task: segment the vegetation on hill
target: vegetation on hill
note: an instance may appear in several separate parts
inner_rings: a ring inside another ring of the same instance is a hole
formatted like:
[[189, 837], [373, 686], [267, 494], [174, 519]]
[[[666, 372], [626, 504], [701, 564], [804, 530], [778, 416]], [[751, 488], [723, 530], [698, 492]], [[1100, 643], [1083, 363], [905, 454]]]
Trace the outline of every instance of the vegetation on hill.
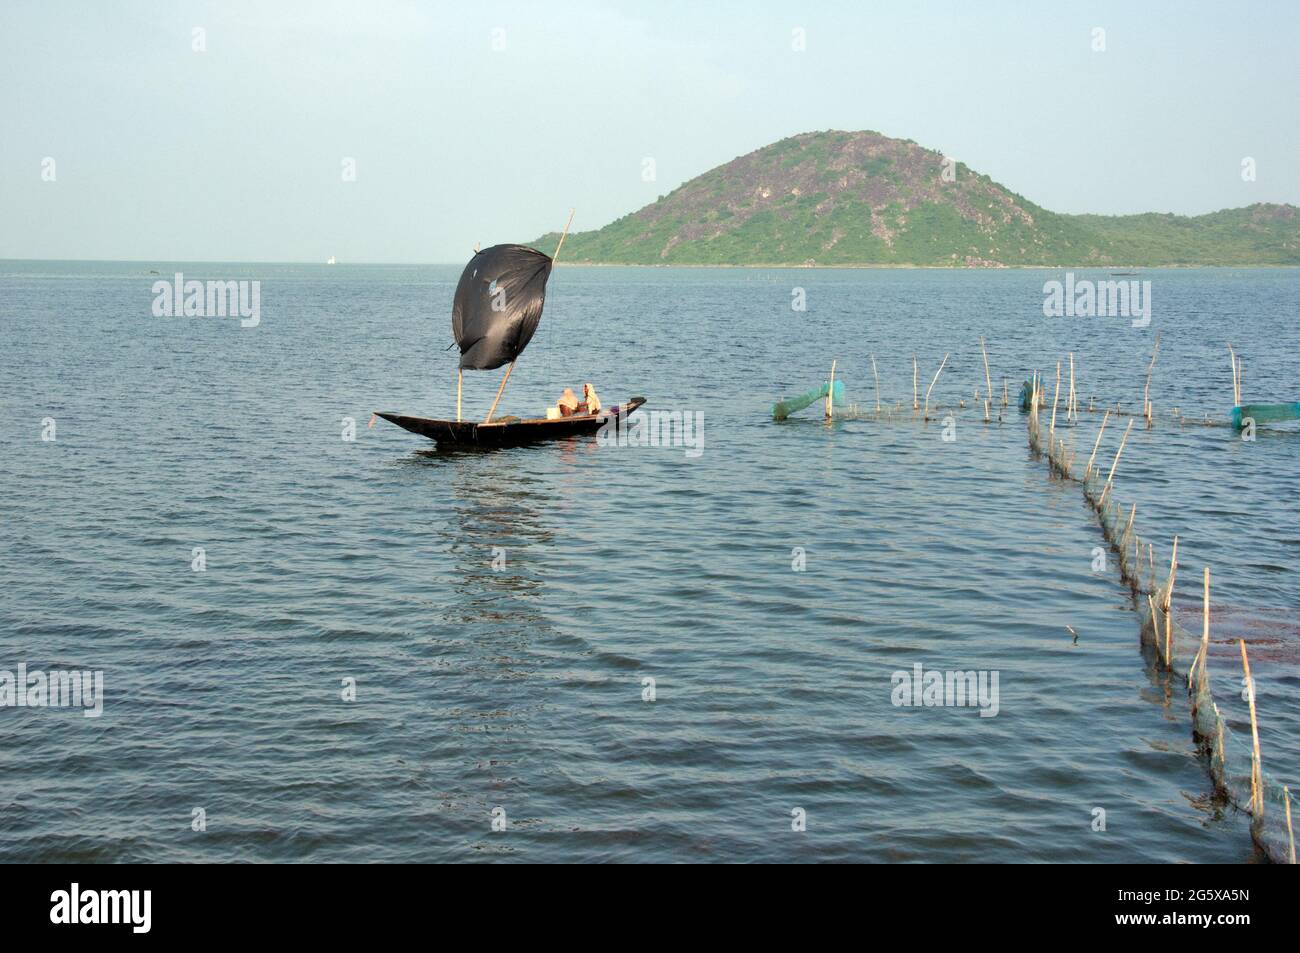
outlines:
[[[563, 253], [565, 262], [714, 265], [1116, 266], [1300, 264], [1300, 223], [1294, 206], [1261, 204], [1192, 217], [1153, 213], [1123, 216], [1067, 215], [1047, 211], [960, 163], [947, 163], [942, 153], [873, 132], [830, 131], [793, 136], [726, 163], [687, 182], [655, 202], [598, 230], [569, 234]], [[554, 249], [559, 233], [550, 233], [530, 243], [544, 250]]]

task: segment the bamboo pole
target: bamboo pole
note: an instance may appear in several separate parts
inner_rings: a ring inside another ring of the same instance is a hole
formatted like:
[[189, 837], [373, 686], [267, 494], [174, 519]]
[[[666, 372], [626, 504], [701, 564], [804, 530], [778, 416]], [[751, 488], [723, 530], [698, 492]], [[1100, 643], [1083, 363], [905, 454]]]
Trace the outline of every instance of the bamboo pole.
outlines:
[[1109, 409], [1104, 414], [1102, 423], [1099, 429], [1093, 451], [1089, 458], [1085, 475], [1085, 482], [1090, 476], [1096, 454], [1109, 417]]
[[1069, 393], [1067, 403], [1067, 421], [1072, 420], [1077, 421], [1077, 413], [1075, 383], [1075, 373], [1073, 352], [1069, 353], [1070, 378]]
[[1061, 361], [1057, 362], [1057, 372], [1052, 415], [1049, 430], [1049, 447], [1051, 446], [1054, 433], [1057, 406], [1059, 402], [1061, 378]]
[[871, 358], [873, 370], [873, 375], [875, 379], [875, 384], [877, 400], [877, 416], [879, 417], [881, 413], [880, 386], [876, 362], [873, 354], [872, 353]]
[[931, 393], [945, 365], [949, 355], [946, 353], [936, 374], [930, 386], [927, 390], [925, 401], [925, 412], [922, 416], [928, 420], [928, 405]]
[[1177, 565], [1177, 554], [1179, 538], [1177, 535], [1173, 539], [1169, 573], [1165, 593], [1164, 603], [1167, 609], [1171, 605], [1174, 586], [1176, 577]]
[[457, 418], [458, 423], [462, 418], [462, 389], [463, 369], [458, 368], [457, 395]]
[[[1194, 692], [1193, 686], [1198, 665], [1203, 664], [1202, 662], [1200, 649], [1198, 648], [1189, 667], [1187, 682], [1189, 692]], [[1195, 715], [1197, 708], [1197, 703], [1194, 698], [1193, 703], [1193, 715]]]
[[1210, 569], [1207, 565], [1204, 569], [1203, 582], [1203, 620], [1201, 645], [1198, 653], [1203, 677], [1205, 668], [1208, 663], [1208, 652], [1210, 625]]
[[1132, 418], [1130, 418], [1120, 444], [1109, 472], [1105, 487], [1102, 496], [1103, 501], [1112, 484], [1114, 474], [1133, 424]]
[[560, 252], [575, 213], [576, 209], [571, 208], [570, 215], [563, 230], [555, 252], [552, 256], [552, 265], [558, 259]]
[[[1164, 604], [1162, 598], [1162, 605], [1161, 610], [1163, 614], [1164, 622], [1164, 655], [1167, 668], [1172, 669], [1172, 636], [1171, 615], [1168, 606]], [[1157, 639], [1159, 636], [1159, 631], [1157, 630]], [[1156, 589], [1153, 584], [1152, 589]]]
[[[1157, 652], [1163, 655], [1161, 651], [1159, 640], [1159, 626], [1156, 615], [1156, 608], [1152, 596], [1148, 592], [1148, 599], [1150, 615], [1152, 635]], [[1168, 668], [1168, 660], [1166, 656], [1163, 660]]]
[[1250, 670], [1244, 639], [1239, 639], [1244, 671], [1248, 689], [1248, 698], [1251, 721], [1253, 753], [1252, 758], [1252, 812], [1257, 820], [1263, 817], [1263, 799], [1262, 772], [1256, 710], [1255, 689]]
[[1009, 385], [1006, 377], [1004, 377], [1004, 393], [1003, 406], [1004, 408], [1009, 406]]
[[980, 341], [986, 375], [986, 388], [988, 400], [992, 400], [991, 378], [984, 338], [981, 336]]
[[834, 358], [830, 372], [830, 378], [828, 392], [825, 402], [825, 417], [828, 421], [833, 418], [833, 401], [835, 377], [836, 361]]
[[1296, 865], [1296, 857], [1295, 844], [1292, 823], [1289, 793], [1289, 788], [1284, 785], [1283, 787], [1288, 835], [1290, 847], [1289, 852], [1289, 861], [1292, 865]]
[[1164, 612], [1165, 622], [1165, 646], [1166, 658], [1170, 668], [1172, 668], [1172, 622], [1170, 609], [1167, 606]]
[[1228, 347], [1230, 354], [1230, 361], [1232, 372], [1232, 382], [1234, 406], [1240, 406], [1240, 391], [1238, 377], [1238, 368], [1234, 350], [1229, 341]]
[[[511, 361], [496, 394], [492, 405], [483, 423], [490, 423], [517, 359]], [[576, 209], [572, 208], [557, 245], [555, 253], [551, 257], [552, 266], [558, 258], [574, 216]]]
[[1150, 423], [1152, 415], [1149, 394], [1151, 381], [1160, 343], [1160, 334], [1157, 333], [1154, 344], [1152, 357], [1149, 365], [1147, 378], [1144, 392], [1143, 405], [1144, 415]]
[[490, 423], [509, 378], [515, 365], [515, 361], [511, 361], [500, 385], [488, 414], [484, 421], [485, 424]]
[[918, 397], [918, 380], [917, 376], [918, 372], [918, 366], [916, 357], [914, 354], [914, 376], [913, 374], [914, 394], [913, 409], [916, 410], [920, 408]]

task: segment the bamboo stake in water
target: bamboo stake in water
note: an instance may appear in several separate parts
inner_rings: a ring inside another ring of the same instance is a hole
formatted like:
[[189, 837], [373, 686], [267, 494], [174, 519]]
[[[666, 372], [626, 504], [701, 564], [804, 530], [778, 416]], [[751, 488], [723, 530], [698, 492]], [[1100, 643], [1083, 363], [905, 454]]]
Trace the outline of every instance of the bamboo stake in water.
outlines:
[[1067, 402], [1067, 420], [1073, 420], [1077, 421], [1077, 414], [1075, 384], [1075, 377], [1073, 353], [1069, 353], [1070, 379], [1069, 392]]
[[875, 378], [875, 383], [877, 399], [877, 416], [879, 417], [881, 413], [881, 409], [880, 390], [878, 374], [876, 362], [873, 354], [872, 353], [871, 358], [873, 370], [873, 375]]
[[[1140, 535], [1134, 532], [1134, 568], [1130, 575], [1130, 583], [1135, 592], [1141, 589], [1141, 563], [1140, 554], [1141, 544]], [[1133, 508], [1135, 513], [1135, 503]]]
[[1177, 556], [1179, 537], [1176, 535], [1173, 540], [1169, 573], [1165, 593], [1164, 603], [1167, 609], [1171, 604], [1172, 600], [1172, 594], [1175, 583], [1177, 567]]
[[1150, 423], [1152, 415], [1149, 395], [1151, 380], [1160, 344], [1160, 334], [1157, 333], [1154, 344], [1152, 357], [1148, 370], [1143, 402], [1144, 415]]
[[1291, 811], [1289, 795], [1289, 788], [1284, 785], [1283, 787], [1288, 835], [1290, 847], [1289, 852], [1289, 861], [1292, 865], [1296, 865], [1296, 855], [1294, 837], [1292, 825]]
[[914, 362], [913, 386], [914, 393], [913, 408], [914, 410], [919, 409], [918, 390], [918, 366], [916, 358], [914, 354]]
[[1132, 418], [1130, 418], [1124, 434], [1116, 454], [1105, 485], [1102, 495], [1102, 500], [1104, 500], [1112, 484], [1114, 474], [1133, 424]]
[[949, 355], [946, 353], [936, 374], [930, 386], [927, 390], [925, 401], [925, 412], [922, 416], [928, 420], [928, 406], [931, 393], [942, 371], [946, 365], [946, 360]]
[[1009, 385], [1006, 377], [1004, 377], [1004, 392], [1003, 407], [1009, 407]]
[[1089, 458], [1085, 475], [1085, 481], [1090, 478], [1094, 460], [1109, 417], [1109, 409], [1104, 414], [1102, 423], [1099, 429], [1093, 451]]
[[[1166, 654], [1167, 660], [1172, 660], [1172, 623], [1171, 612], [1167, 607], [1165, 610], [1165, 638]], [[1172, 668], [1172, 663], [1169, 667]]]
[[987, 397], [992, 400], [991, 379], [987, 354], [983, 336], [980, 341], [986, 375], [986, 383]]
[[828, 421], [833, 418], [833, 400], [835, 376], [836, 360], [833, 359], [832, 366], [830, 372], [830, 379], [828, 393], [825, 402], [825, 417]]
[[1240, 390], [1238, 378], [1238, 367], [1237, 362], [1233, 348], [1229, 341], [1228, 347], [1230, 354], [1230, 361], [1232, 372], [1232, 381], [1234, 406], [1240, 406]]
[[1054, 435], [1055, 422], [1060, 393], [1061, 375], [1061, 361], [1057, 362], [1057, 372], [1054, 398], [1053, 409], [1049, 431], [1049, 447], [1051, 444], [1051, 436]]
[[1201, 645], [1198, 654], [1203, 679], [1205, 674], [1205, 667], [1208, 662], [1208, 652], [1210, 625], [1210, 569], [1207, 565], [1204, 569], [1203, 582], [1203, 621]]
[[[1148, 593], [1148, 598], [1152, 638], [1158, 654], [1164, 655], [1160, 646], [1159, 635], [1159, 624], [1157, 620], [1157, 611], [1152, 596]], [[1168, 658], [1162, 659], [1168, 668]]]
[[1251, 721], [1253, 753], [1252, 760], [1252, 812], [1258, 820], [1263, 818], [1263, 805], [1262, 772], [1255, 700], [1255, 688], [1251, 674], [1244, 639], [1239, 639], [1244, 671], [1248, 689], [1248, 698]]

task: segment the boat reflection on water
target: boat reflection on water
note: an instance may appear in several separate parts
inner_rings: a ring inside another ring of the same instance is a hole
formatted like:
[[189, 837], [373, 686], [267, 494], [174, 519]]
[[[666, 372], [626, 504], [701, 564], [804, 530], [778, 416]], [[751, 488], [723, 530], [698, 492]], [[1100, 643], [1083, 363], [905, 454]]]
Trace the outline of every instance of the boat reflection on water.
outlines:
[[[438, 449], [416, 452], [411, 461], [440, 471], [437, 478], [450, 484], [454, 501], [449, 511], [433, 514], [425, 525], [431, 534], [429, 552], [440, 563], [430, 569], [431, 583], [442, 591], [430, 594], [444, 609], [442, 623], [458, 628], [464, 636], [475, 637], [480, 630], [499, 648], [513, 637], [545, 623], [537, 604], [543, 585], [537, 566], [555, 538], [543, 510], [550, 509], [548, 482], [532, 474], [517, 451]], [[440, 561], [450, 555], [450, 565]]]
[[418, 478], [451, 487], [451, 506], [422, 515], [421, 576], [428, 588], [422, 595], [431, 612], [419, 668], [426, 672], [420, 718], [433, 729], [437, 742], [413, 745], [405, 754], [413, 782], [423, 790], [421, 800], [454, 827], [475, 852], [511, 852], [508, 842], [493, 836], [487, 822], [502, 805], [509, 805], [511, 829], [538, 823], [514, 812], [545, 711], [547, 648], [565, 635], [554, 628], [543, 611], [542, 564], [555, 539], [549, 521], [553, 516], [541, 479], [530, 473], [527, 452], [440, 450], [414, 452], [405, 462], [421, 471]]

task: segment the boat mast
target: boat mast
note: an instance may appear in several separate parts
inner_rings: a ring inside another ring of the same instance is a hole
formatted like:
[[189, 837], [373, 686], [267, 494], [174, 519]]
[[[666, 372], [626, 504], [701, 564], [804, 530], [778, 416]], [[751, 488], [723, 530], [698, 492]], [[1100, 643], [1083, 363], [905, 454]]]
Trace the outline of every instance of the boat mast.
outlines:
[[[490, 423], [516, 361], [512, 360], [509, 365], [484, 423]], [[575, 209], [571, 208], [569, 217], [564, 228], [555, 252], [552, 258], [552, 265], [557, 260], [574, 215]], [[458, 384], [458, 403], [459, 401], [459, 382]], [[458, 421], [459, 419], [459, 405], [458, 407]]]

